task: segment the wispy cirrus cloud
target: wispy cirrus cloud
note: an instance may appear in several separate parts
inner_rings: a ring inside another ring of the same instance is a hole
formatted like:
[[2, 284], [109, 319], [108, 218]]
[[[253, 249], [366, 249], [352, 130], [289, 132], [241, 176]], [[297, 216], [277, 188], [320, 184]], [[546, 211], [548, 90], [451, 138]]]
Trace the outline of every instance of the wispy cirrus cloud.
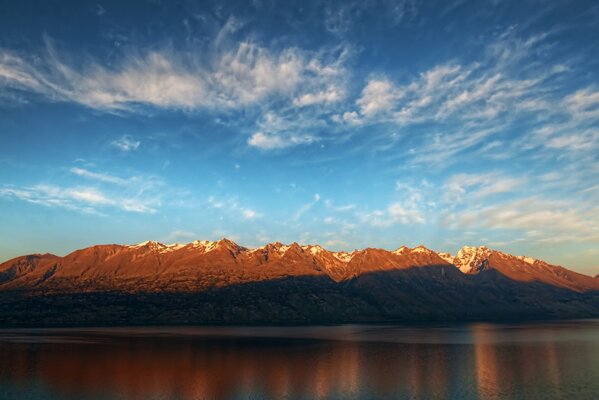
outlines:
[[[331, 2], [327, 2], [324, 8], [324, 25], [327, 31], [338, 37], [342, 37], [351, 32], [362, 16], [372, 7], [373, 3], [361, 1], [355, 1], [351, 1]], [[413, 18], [417, 13], [416, 0], [384, 0], [376, 3], [380, 7], [380, 11], [376, 15], [376, 23], [383, 23], [395, 26]]]
[[[147, 51], [131, 48], [115, 57], [115, 61], [108, 64], [92, 57], [75, 57], [63, 50], [59, 50], [53, 40], [46, 38], [46, 47], [37, 54], [28, 54], [0, 48], [0, 88], [6, 96], [18, 97], [25, 101], [33, 97], [47, 101], [75, 103], [98, 111], [112, 113], [144, 113], [159, 110], [191, 112], [204, 111], [218, 115], [233, 112], [239, 112], [237, 121], [242, 132], [252, 132], [246, 144], [268, 150], [308, 144], [318, 140], [313, 128], [327, 126], [327, 113], [341, 103], [347, 95], [348, 70], [347, 63], [354, 53], [352, 47], [346, 44], [315, 50], [307, 50], [296, 47], [266, 47], [253, 39], [231, 40], [227, 36], [235, 32], [224, 28], [209, 44], [181, 49], [165, 46]], [[142, 141], [124, 134], [109, 144], [122, 152], [139, 150]], [[277, 115], [278, 122], [261, 116]]]
[[266, 150], [278, 149], [302, 144], [308, 144], [317, 140], [315, 137], [302, 134], [285, 133], [267, 134], [260, 132], [255, 132], [246, 142], [251, 146]]
[[293, 217], [294, 222], [295, 221], [299, 220], [308, 212], [321, 201], [321, 197], [319, 193], [315, 193], [313, 197], [313, 200], [306, 203], [299, 208], [295, 213]]
[[495, 204], [461, 212], [455, 215], [455, 223], [462, 228], [471, 228], [476, 227], [496, 230], [519, 231], [529, 242], [544, 243], [564, 243], [568, 242], [587, 243], [599, 243], [599, 208], [595, 205], [565, 200], [552, 200], [535, 197], [526, 197], [515, 200]]
[[111, 145], [121, 151], [125, 152], [134, 151], [138, 149], [141, 144], [141, 141], [133, 139], [130, 135], [124, 135], [112, 141], [111, 140]]
[[431, 211], [435, 206], [425, 199], [425, 195], [433, 190], [429, 183], [425, 181], [415, 185], [397, 181], [395, 185], [396, 196], [394, 201], [390, 203], [383, 209], [377, 209], [370, 211], [357, 210], [355, 214], [361, 221], [375, 227], [389, 227], [397, 225], [415, 225], [424, 224], [431, 221]]
[[323, 121], [292, 112], [286, 112], [279, 114], [268, 111], [256, 123], [256, 130], [247, 140], [247, 144], [252, 147], [268, 150], [278, 149], [300, 145], [307, 145], [318, 141], [321, 139], [310, 131], [316, 131], [327, 125]]
[[108, 194], [96, 188], [83, 186], [67, 187], [55, 185], [44, 184], [34, 185], [35, 186], [15, 188], [7, 186], [0, 188], [0, 197], [16, 199], [30, 203], [53, 208], [56, 207], [91, 214], [103, 215], [102, 210], [106, 208], [116, 208], [124, 211], [138, 213], [152, 213], [156, 212], [157, 201], [153, 199], [145, 199], [138, 197], [116, 197], [112, 194]]
[[253, 209], [244, 205], [240, 204], [236, 196], [222, 198], [218, 198], [211, 196], [207, 198], [207, 203], [211, 208], [222, 211], [229, 215], [240, 217], [244, 220], [251, 221], [262, 217], [262, 215]]
[[128, 184], [131, 180], [119, 177], [105, 173], [98, 172], [94, 172], [84, 168], [76, 167], [70, 168], [70, 172], [78, 176], [83, 177], [102, 182], [115, 184], [120, 185], [124, 185]]
[[[414, 127], [425, 131], [417, 137], [407, 137], [411, 147], [404, 150], [400, 157], [410, 159], [412, 164], [446, 165], [457, 161], [458, 154], [479, 151], [494, 159], [505, 158], [505, 154], [521, 153], [538, 146], [546, 149], [584, 151], [596, 148], [598, 135], [595, 124], [598, 117], [599, 100], [595, 89], [591, 87], [573, 90], [562, 83], [575, 72], [565, 60], [551, 59], [549, 66], [538, 62], [535, 56], [549, 54], [554, 46], [550, 33], [542, 33], [522, 38], [516, 28], [510, 28], [488, 45], [478, 60], [465, 63], [458, 59], [439, 63], [407, 79], [399, 80], [388, 74], [375, 76], [367, 79], [353, 106], [336, 115], [334, 120], [347, 126], [363, 127], [374, 124], [385, 124], [405, 132]], [[519, 129], [518, 141], [514, 140], [513, 129]]]
[[394, 86], [389, 80], [383, 79], [374, 79], [369, 81], [363, 89], [361, 95], [356, 101], [356, 103], [360, 110], [361, 115], [367, 118], [383, 112], [391, 111], [395, 107], [395, 103], [405, 95], [404, 91], [400, 88]]
[[125, 177], [115, 175], [108, 172], [98, 171], [94, 171], [86, 168], [76, 167], [72, 167], [69, 171], [73, 174], [79, 177], [98, 182], [98, 183], [115, 185], [125, 187], [124, 190], [128, 190], [137, 193], [142, 193], [150, 191], [155, 191], [166, 186], [165, 182], [159, 177], [152, 175], [148, 175], [138, 174]]
[[493, 195], [512, 192], [527, 182], [526, 177], [508, 177], [498, 172], [488, 172], [490, 173], [472, 174], [461, 173], [453, 175], [447, 179], [442, 188], [442, 199], [450, 204], [459, 204], [469, 200], [479, 201], [485, 198]]
[[[5, 89], [40, 95], [50, 101], [72, 102], [103, 111], [136, 111], [142, 106], [192, 111], [199, 109], [233, 109], [254, 105], [265, 99], [278, 96], [305, 106], [318, 103], [336, 101], [342, 97], [343, 63], [347, 56], [345, 51], [337, 52], [337, 58], [292, 47], [275, 50], [270, 50], [250, 40], [244, 40], [224, 48], [218, 47], [209, 52], [202, 48], [192, 48], [180, 51], [167, 47], [146, 52], [132, 51], [123, 53], [114, 65], [108, 66], [97, 60], [90, 59], [82, 63], [73, 63], [69, 54], [57, 50], [52, 40], [46, 38], [46, 48], [38, 55], [26, 55], [0, 48], [0, 86]], [[214, 54], [210, 59], [206, 59], [206, 54]], [[38, 62], [30, 62], [35, 57]]]
[[543, 148], [551, 150], [559, 150], [572, 152], [577, 157], [581, 153], [599, 150], [599, 129], [596, 125], [599, 121], [599, 91], [594, 87], [587, 87], [569, 94], [549, 108], [554, 116], [560, 118], [545, 122], [535, 129], [526, 144], [530, 148]]
[[101, 171], [93, 171], [87, 168], [73, 167], [68, 170], [72, 175], [89, 183], [41, 183], [27, 186], [3, 185], [0, 189], [0, 197], [16, 200], [48, 207], [55, 207], [89, 214], [104, 215], [110, 210], [118, 210], [135, 213], [145, 213], [152, 214], [158, 211], [158, 207], [162, 204], [162, 195], [169, 190], [161, 179], [154, 176], [134, 175], [127, 177], [122, 177]]

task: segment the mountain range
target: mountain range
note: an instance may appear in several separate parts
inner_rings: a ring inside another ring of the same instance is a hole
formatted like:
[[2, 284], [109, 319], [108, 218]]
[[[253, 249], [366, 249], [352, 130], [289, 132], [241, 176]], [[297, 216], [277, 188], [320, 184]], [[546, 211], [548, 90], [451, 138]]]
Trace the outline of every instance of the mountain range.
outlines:
[[186, 244], [166, 244], [150, 241], [134, 245], [98, 245], [75, 251], [63, 257], [50, 254], [35, 254], [18, 257], [0, 264], [0, 326], [37, 325], [208, 324], [270, 324], [490, 320], [599, 317], [599, 280], [534, 258], [512, 255], [484, 247], [464, 247], [455, 255], [435, 252], [423, 246], [411, 248], [402, 246], [393, 251], [371, 248], [346, 252], [331, 252], [318, 245], [281, 244], [276, 242], [252, 250], [225, 239], [216, 242], [199, 240]]

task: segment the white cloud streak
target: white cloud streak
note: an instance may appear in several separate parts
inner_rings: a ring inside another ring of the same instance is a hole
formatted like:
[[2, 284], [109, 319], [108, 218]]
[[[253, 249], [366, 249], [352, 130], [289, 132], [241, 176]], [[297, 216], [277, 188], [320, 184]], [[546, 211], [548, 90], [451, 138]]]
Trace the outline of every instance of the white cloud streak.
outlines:
[[56, 207], [91, 214], [103, 215], [99, 210], [108, 207], [120, 209], [127, 212], [144, 213], [154, 213], [158, 204], [157, 200], [144, 199], [137, 197], [117, 197], [105, 193], [96, 188], [83, 186], [71, 187], [63, 187], [55, 185], [40, 184], [35, 186], [19, 188], [6, 187], [0, 188], [0, 197], [16, 199], [30, 203], [50, 207]]
[[111, 145], [124, 152], [128, 152], [137, 150], [141, 143], [140, 141], [134, 139], [128, 135], [124, 135], [112, 141]]
[[109, 174], [103, 173], [94, 172], [86, 169], [77, 167], [70, 168], [70, 172], [78, 176], [83, 177], [102, 182], [115, 184], [118, 185], [127, 185], [130, 181], [126, 179], [114, 176]]
[[94, 60], [79, 64], [68, 60], [70, 55], [57, 51], [52, 41], [48, 39], [45, 51], [35, 63], [28, 57], [6, 49], [0, 49], [0, 87], [38, 94], [52, 101], [64, 101], [78, 103], [91, 108], [104, 111], [133, 111], [142, 106], [185, 110], [210, 109], [232, 109], [254, 105], [272, 96], [280, 96], [304, 105], [335, 101], [342, 97], [342, 90], [338, 88], [343, 72], [339, 59], [327, 63], [319, 54], [292, 48], [271, 51], [252, 41], [247, 40], [218, 51], [207, 60], [205, 49], [190, 49], [184, 52], [167, 48], [141, 53], [134, 52], [124, 53], [114, 65], [108, 66]]
[[470, 200], [479, 201], [485, 198], [493, 195], [512, 192], [527, 182], [526, 177], [520, 177], [516, 178], [503, 176], [499, 173], [495, 172], [480, 174], [466, 174], [464, 173], [456, 174], [448, 178], [443, 186], [443, 198], [446, 202], [451, 204], [460, 203]]
[[542, 199], [537, 197], [528, 197], [519, 199], [459, 213], [456, 217], [457, 225], [462, 228], [480, 227], [498, 230], [515, 230], [524, 232], [530, 242], [545, 243], [563, 243], [567, 242], [590, 243], [599, 243], [599, 209], [596, 205], [588, 207], [583, 204], [571, 201], [564, 201]]
[[303, 144], [310, 144], [317, 140], [315, 137], [303, 134], [267, 134], [260, 132], [256, 132], [249, 138], [247, 142], [250, 146], [259, 148], [265, 150], [269, 150], [283, 148]]
[[213, 196], [210, 196], [207, 201], [209, 206], [215, 209], [223, 211], [230, 215], [236, 215], [240, 217], [245, 220], [249, 221], [257, 219], [262, 217], [263, 215], [248, 207], [241, 205], [236, 197], [231, 197], [222, 199], [218, 199]]

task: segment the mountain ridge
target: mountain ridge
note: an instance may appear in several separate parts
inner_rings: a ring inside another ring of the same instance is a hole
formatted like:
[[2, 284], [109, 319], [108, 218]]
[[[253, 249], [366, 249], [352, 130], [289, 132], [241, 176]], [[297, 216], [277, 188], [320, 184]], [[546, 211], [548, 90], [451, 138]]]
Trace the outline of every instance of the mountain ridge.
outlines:
[[198, 240], [185, 244], [165, 244], [149, 241], [133, 245], [98, 245], [76, 250], [62, 257], [51, 254], [36, 254], [17, 257], [0, 264], [0, 326], [27, 325], [136, 324], [273, 323], [394, 322], [407, 320], [432, 321], [599, 317], [599, 279], [581, 274], [529, 257], [515, 256], [485, 247], [464, 246], [455, 256], [436, 252], [421, 245], [411, 248], [402, 246], [392, 251], [375, 248], [368, 248], [346, 252], [332, 252], [318, 245], [283, 244], [277, 241], [251, 250], [227, 239], [214, 242]]
[[[300, 245], [296, 242], [286, 245], [280, 242], [273, 242], [257, 248], [243, 247], [228, 239], [224, 238], [218, 241], [196, 240], [186, 244], [165, 244], [155, 241], [147, 241], [132, 245], [107, 244], [78, 249], [62, 257], [51, 254], [36, 254], [17, 257], [0, 264], [0, 290], [11, 289], [40, 289], [59, 290], [56, 280], [77, 277], [95, 281], [109, 279], [117, 284], [116, 289], [127, 287], [120, 284], [127, 280], [157, 278], [175, 275], [199, 276], [203, 274], [231, 275], [228, 283], [239, 283], [283, 276], [325, 275], [337, 282], [347, 280], [364, 273], [430, 265], [453, 265], [464, 274], [476, 274], [486, 269], [494, 269], [518, 281], [538, 281], [577, 291], [599, 289], [599, 282], [591, 277], [528, 256], [517, 256], [484, 247], [463, 246], [454, 256], [448, 253], [438, 253], [422, 245], [411, 248], [403, 246], [391, 251], [378, 248], [368, 248], [337, 252], [328, 250], [319, 245]], [[196, 289], [210, 285], [199, 285]]]

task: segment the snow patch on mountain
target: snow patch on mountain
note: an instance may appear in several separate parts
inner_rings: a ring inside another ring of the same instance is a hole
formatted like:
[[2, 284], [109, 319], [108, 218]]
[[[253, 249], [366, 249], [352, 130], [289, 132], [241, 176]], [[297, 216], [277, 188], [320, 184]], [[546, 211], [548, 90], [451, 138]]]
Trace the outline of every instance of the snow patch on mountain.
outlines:
[[532, 265], [533, 264], [537, 261], [536, 259], [528, 256], [519, 256], [515, 257], [527, 263]]
[[301, 247], [304, 251], [308, 251], [314, 256], [319, 254], [325, 251], [321, 246], [317, 245], [306, 245]]
[[210, 252], [218, 247], [218, 242], [214, 242], [206, 240], [195, 240], [188, 244], [188, 245], [204, 253]]
[[335, 252], [331, 254], [339, 260], [343, 262], [350, 262], [354, 255], [354, 252], [348, 253], [350, 252]]
[[454, 256], [452, 254], [445, 252], [440, 252], [438, 253], [437, 253], [443, 260], [451, 264], [453, 264], [454, 260]]

